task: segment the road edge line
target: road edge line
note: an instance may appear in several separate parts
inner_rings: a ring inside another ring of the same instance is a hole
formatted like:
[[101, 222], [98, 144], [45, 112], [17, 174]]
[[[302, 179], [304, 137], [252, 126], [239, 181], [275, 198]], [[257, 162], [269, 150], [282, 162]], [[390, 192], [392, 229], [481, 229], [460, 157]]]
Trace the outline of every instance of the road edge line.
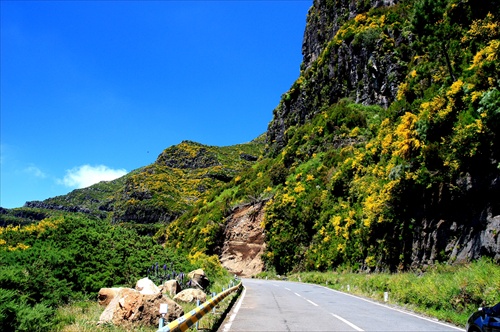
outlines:
[[243, 284], [243, 291], [239, 300], [230, 316], [229, 321], [225, 324], [223, 328], [223, 332], [227, 332], [229, 331], [234, 320], [240, 308], [244, 298], [246, 294], [246, 288]]

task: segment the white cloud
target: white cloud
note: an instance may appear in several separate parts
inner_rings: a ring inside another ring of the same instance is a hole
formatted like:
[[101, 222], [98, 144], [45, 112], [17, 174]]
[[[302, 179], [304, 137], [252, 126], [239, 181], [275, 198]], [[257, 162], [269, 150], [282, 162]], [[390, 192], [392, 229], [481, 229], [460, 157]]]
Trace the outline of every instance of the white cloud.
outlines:
[[33, 165], [30, 166], [24, 169], [24, 173], [25, 172], [34, 176], [38, 178], [45, 178], [46, 176], [46, 174], [37, 167]]
[[64, 185], [68, 187], [79, 188], [84, 188], [99, 182], [102, 181], [110, 181], [120, 177], [128, 173], [125, 169], [112, 169], [104, 165], [91, 166], [89, 165], [83, 165], [66, 171], [66, 174], [62, 180], [58, 180], [59, 183]]

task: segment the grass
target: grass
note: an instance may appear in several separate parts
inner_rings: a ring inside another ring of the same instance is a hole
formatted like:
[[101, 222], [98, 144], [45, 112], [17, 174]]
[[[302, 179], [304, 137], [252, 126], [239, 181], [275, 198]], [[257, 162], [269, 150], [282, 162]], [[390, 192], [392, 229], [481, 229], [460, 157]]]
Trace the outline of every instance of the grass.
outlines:
[[[483, 259], [464, 265], [436, 265], [424, 271], [417, 271], [402, 273], [358, 273], [342, 271], [324, 272], [310, 272], [294, 273], [287, 276], [288, 280], [325, 285], [330, 288], [351, 293], [379, 301], [384, 301], [384, 291], [389, 293], [388, 304], [400, 306], [406, 309], [463, 327], [466, 323], [469, 315], [481, 306], [491, 306], [500, 301], [500, 266], [489, 259]], [[272, 277], [268, 273], [266, 277]]]
[[[66, 332], [94, 332], [98, 331], [107, 332], [125, 332], [130, 330], [119, 326], [115, 326], [111, 324], [103, 325], [97, 325], [100, 316], [104, 309], [95, 301], [85, 301], [75, 302], [65, 306], [58, 308], [57, 315], [58, 324], [53, 331]], [[211, 331], [216, 331], [221, 324], [230, 309], [238, 297], [241, 292], [233, 292], [218, 304], [215, 309], [209, 312], [199, 321], [198, 330]], [[143, 326], [133, 330], [140, 332], [152, 332], [158, 330], [158, 326]], [[185, 314], [196, 308], [196, 304], [192, 303], [181, 303], [177, 303], [182, 306]], [[188, 331], [196, 331], [196, 327], [192, 326]]]

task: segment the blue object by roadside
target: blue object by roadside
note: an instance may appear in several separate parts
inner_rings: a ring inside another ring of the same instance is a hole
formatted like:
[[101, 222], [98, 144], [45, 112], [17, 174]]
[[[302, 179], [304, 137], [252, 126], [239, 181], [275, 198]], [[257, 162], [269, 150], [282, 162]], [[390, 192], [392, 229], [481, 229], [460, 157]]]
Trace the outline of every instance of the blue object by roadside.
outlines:
[[489, 307], [480, 308], [469, 317], [466, 327], [466, 332], [500, 332], [500, 303], [497, 303], [495, 306]]

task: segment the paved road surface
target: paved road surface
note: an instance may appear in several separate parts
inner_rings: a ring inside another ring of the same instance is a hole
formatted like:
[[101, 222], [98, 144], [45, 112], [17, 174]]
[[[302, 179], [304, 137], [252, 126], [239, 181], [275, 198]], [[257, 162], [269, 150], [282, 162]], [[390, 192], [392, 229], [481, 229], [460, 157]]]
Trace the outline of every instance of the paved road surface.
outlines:
[[226, 320], [221, 326], [219, 331], [380, 331], [437, 331], [441, 332], [448, 331], [452, 332], [463, 331], [462, 329], [391, 308], [387, 306], [350, 295], [328, 289], [323, 286], [283, 281], [271, 281], [252, 279], [244, 279], [243, 284], [245, 288], [240, 298]]

